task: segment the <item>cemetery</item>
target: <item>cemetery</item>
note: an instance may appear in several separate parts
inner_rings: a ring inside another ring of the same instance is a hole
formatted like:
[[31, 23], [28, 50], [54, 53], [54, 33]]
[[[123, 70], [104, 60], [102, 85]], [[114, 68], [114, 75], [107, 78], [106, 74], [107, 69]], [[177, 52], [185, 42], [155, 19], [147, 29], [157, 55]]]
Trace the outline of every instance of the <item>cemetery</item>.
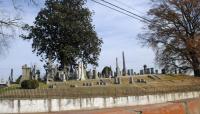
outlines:
[[[48, 64], [45, 75], [43, 79], [41, 78], [39, 69], [37, 69], [36, 65], [30, 67], [27, 65], [22, 65], [22, 74], [17, 83], [13, 81], [13, 69], [11, 69], [10, 77], [5, 83], [1, 83], [0, 90], [0, 99], [9, 98], [63, 98], [77, 98], [82, 97], [86, 98], [102, 96], [100, 97], [112, 97], [133, 96], [155, 94], [162, 93], [179, 92], [200, 91], [200, 78], [188, 76], [180, 72], [172, 72], [172, 71], [168, 73], [163, 69], [159, 72], [153, 68], [148, 68], [146, 64], [142, 68], [139, 73], [135, 73], [133, 69], [126, 69], [126, 64], [124, 52], [122, 52], [122, 57], [123, 65], [121, 70], [118, 62], [118, 58], [116, 58], [116, 67], [115, 71], [111, 71], [111, 67], [106, 67], [105, 71], [99, 72], [95, 69], [86, 71], [82, 62], [79, 62], [74, 68], [68, 67], [64, 70], [59, 70], [58, 65], [54, 65], [51, 63]], [[31, 85], [31, 81], [35, 85]], [[26, 82], [26, 84], [23, 83]]]
[[200, 0], [152, 0], [148, 1], [144, 0], [71, 0], [1, 0], [0, 19], [0, 93], [0, 114], [16, 113], [61, 114], [200, 114]]
[[[154, 68], [148, 68], [147, 65], [144, 65], [142, 70], [140, 70], [140, 73], [134, 73], [133, 69], [127, 70], [126, 67], [124, 52], [122, 54], [123, 64], [122, 72], [118, 62], [118, 58], [116, 58], [116, 71], [109, 71], [103, 74], [95, 69], [87, 71], [84, 67], [83, 63], [80, 62], [73, 70], [68, 67], [66, 71], [59, 70], [57, 65], [49, 64], [46, 74], [43, 79], [41, 79], [40, 72], [36, 67], [37, 66], [30, 67], [27, 65], [22, 65], [22, 75], [20, 79], [18, 84], [15, 83], [13, 79], [13, 70], [11, 70], [11, 74], [7, 82], [1, 84], [0, 91], [0, 98], [47, 98], [45, 97], [52, 98], [71, 98], [86, 97], [86, 98], [90, 97], [94, 97], [101, 96], [106, 97], [135, 95], [143, 95], [163, 93], [177, 92], [200, 91], [200, 78], [189, 76], [185, 74], [175, 73], [176, 72], [171, 73], [171, 72], [167, 74], [163, 68], [158, 74], [158, 70], [154, 70]], [[39, 82], [39, 85], [37, 86], [34, 85], [35, 89], [31, 88], [30, 89], [24, 88], [23, 90], [22, 83], [27, 80], [34, 80]]]

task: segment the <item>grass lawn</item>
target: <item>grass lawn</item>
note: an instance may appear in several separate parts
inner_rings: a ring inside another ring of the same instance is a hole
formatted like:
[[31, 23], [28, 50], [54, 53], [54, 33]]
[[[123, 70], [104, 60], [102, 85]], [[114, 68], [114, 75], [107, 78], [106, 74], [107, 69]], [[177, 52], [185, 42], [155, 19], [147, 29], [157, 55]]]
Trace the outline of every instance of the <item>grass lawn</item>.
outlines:
[[[50, 97], [50, 98], [54, 97], [59, 98], [67, 98], [88, 97], [104, 97], [131, 96], [136, 95], [155, 94], [160, 93], [177, 92], [196, 91], [200, 91], [200, 78], [193, 77], [189, 76], [180, 76], [162, 75], [158, 76], [160, 77], [141, 76], [137, 76], [133, 77], [134, 81], [136, 81], [132, 84], [129, 84], [129, 78], [131, 77], [121, 77], [121, 84], [114, 84], [114, 79], [101, 79], [107, 84], [105, 85], [97, 85], [98, 80], [75, 81], [57, 82], [50, 83], [50, 85], [54, 85], [55, 87], [50, 89], [48, 84], [42, 83], [39, 84], [39, 88], [30, 90], [20, 89], [19, 85], [14, 84], [9, 87], [2, 89], [0, 89], [0, 98], [46, 98]], [[143, 79], [147, 81], [147, 83], [139, 83], [138, 84], [137, 79]], [[84, 83], [92, 83], [92, 86], [83, 86]], [[70, 85], [74, 85], [73, 87]]]

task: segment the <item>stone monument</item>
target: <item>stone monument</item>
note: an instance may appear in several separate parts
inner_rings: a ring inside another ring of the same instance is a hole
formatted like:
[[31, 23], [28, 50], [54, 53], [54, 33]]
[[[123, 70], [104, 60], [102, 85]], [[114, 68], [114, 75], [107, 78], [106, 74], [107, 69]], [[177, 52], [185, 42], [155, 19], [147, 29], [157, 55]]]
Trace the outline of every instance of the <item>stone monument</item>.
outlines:
[[125, 58], [124, 52], [122, 52], [123, 64], [123, 66], [122, 75], [125, 76], [127, 75], [126, 67]]
[[28, 64], [26, 64], [22, 66], [22, 76], [20, 82], [20, 83], [25, 80], [31, 80], [32, 79], [31, 76], [31, 68], [26, 65]]
[[120, 76], [120, 69], [118, 65], [118, 58], [116, 58], [116, 77], [119, 76]]

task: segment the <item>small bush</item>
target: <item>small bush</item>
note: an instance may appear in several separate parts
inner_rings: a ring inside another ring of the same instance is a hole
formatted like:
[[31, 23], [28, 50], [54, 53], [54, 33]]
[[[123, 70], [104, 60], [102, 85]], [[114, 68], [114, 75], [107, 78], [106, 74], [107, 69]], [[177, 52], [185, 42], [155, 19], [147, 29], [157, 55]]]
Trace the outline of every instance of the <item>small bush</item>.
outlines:
[[35, 89], [39, 87], [39, 82], [36, 80], [24, 80], [23, 82], [22, 80], [21, 87], [21, 88], [26, 89]]

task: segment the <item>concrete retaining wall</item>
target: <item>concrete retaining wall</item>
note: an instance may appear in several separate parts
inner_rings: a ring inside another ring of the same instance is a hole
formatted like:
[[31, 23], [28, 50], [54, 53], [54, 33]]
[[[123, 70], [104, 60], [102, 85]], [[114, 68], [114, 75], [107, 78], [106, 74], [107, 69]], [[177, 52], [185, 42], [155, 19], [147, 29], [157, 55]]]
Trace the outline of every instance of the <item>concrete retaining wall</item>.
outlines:
[[[200, 96], [200, 92], [188, 92], [184, 93], [174, 93], [155, 95], [138, 96], [120, 97], [115, 98], [111, 97], [103, 98], [90, 98], [68, 99], [35, 99], [7, 100], [0, 100], [0, 113], [22, 113], [55, 112], [63, 111], [76, 110], [89, 110], [98, 109], [113, 108], [117, 107], [138, 106], [128, 109], [119, 111], [123, 111], [118, 114], [126, 114], [130, 112], [133, 114], [133, 113], [140, 114], [140, 112], [142, 112], [141, 114], [200, 114], [200, 99], [196, 100], [185, 100], [180, 102], [166, 103], [166, 102], [179, 100], [193, 98], [199, 98]], [[164, 103], [166, 104], [159, 105], [148, 105], [150, 104], [156, 104], [159, 103]], [[147, 105], [149, 106], [143, 106], [141, 107], [137, 105], [139, 105]], [[105, 112], [105, 114], [110, 114], [106, 112]]]

